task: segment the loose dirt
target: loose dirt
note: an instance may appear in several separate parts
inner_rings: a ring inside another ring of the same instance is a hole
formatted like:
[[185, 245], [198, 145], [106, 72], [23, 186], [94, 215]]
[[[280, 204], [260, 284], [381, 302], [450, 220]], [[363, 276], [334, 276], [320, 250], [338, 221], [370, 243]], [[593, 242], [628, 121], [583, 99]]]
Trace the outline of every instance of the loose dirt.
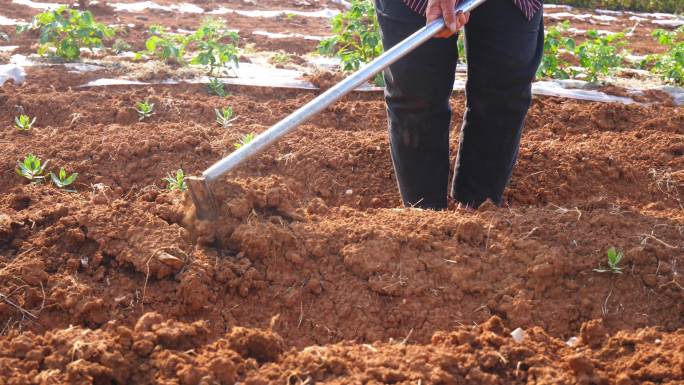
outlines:
[[[679, 384], [684, 382], [684, 241], [684, 110], [662, 101], [659, 94], [647, 95], [646, 104], [601, 104], [554, 98], [535, 98], [528, 115], [518, 162], [502, 208], [487, 204], [473, 213], [453, 207], [443, 213], [401, 208], [390, 160], [382, 92], [355, 93], [331, 107], [235, 173], [215, 183], [220, 215], [215, 223], [195, 220], [186, 194], [165, 190], [162, 178], [180, 168], [194, 176], [229, 152], [245, 133], [259, 133], [314, 97], [318, 91], [232, 87], [227, 98], [209, 96], [202, 85], [77, 87], [89, 80], [118, 73], [116, 68], [78, 75], [56, 67], [27, 68], [27, 84], [0, 86], [0, 222], [0, 384], [234, 384], [392, 383], [415, 384]], [[72, 194], [51, 186], [27, 184], [13, 170], [29, 151], [49, 162], [48, 169], [80, 173]], [[449, 141], [454, 155], [465, 96], [453, 94], [454, 130]], [[38, 117], [32, 132], [20, 133], [10, 125], [20, 111]], [[621, 274], [605, 272], [608, 247], [624, 251]], [[232, 106], [238, 119], [225, 129], [215, 124], [214, 108]], [[132, 106], [143, 99], [155, 104], [155, 115], [141, 122]], [[525, 337], [517, 343], [509, 334], [520, 327]]]

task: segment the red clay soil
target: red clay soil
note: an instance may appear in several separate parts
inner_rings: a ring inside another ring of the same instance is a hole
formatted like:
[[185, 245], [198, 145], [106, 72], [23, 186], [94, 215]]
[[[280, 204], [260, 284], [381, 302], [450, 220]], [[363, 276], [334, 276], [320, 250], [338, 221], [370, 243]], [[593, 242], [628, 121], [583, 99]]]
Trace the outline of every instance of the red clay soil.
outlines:
[[[201, 86], [74, 88], [76, 79], [51, 76], [49, 71], [29, 69], [26, 85], [5, 84], [0, 95], [0, 201], [0, 384], [82, 383], [257, 384], [367, 383], [600, 384], [682, 383], [684, 379], [684, 289], [681, 274], [684, 258], [684, 110], [666, 105], [599, 104], [552, 98], [536, 98], [529, 113], [518, 164], [502, 209], [487, 204], [474, 214], [453, 208], [443, 213], [400, 208], [388, 148], [382, 93], [357, 93], [332, 107], [215, 186], [221, 215], [216, 222], [197, 221], [184, 193], [164, 191], [162, 178], [180, 167], [194, 175], [230, 151], [242, 134], [262, 131], [315, 96], [315, 92], [234, 86], [228, 98], [209, 97]], [[29, 185], [13, 172], [17, 162], [30, 151], [49, 162], [49, 171], [63, 166], [80, 174], [72, 194], [48, 185]], [[606, 268], [606, 251], [611, 245], [624, 252], [621, 275], [593, 270]], [[21, 134], [9, 124], [19, 109], [38, 119], [32, 132]], [[238, 118], [228, 129], [215, 125], [213, 109], [230, 105]], [[155, 115], [140, 123], [132, 105], [144, 98], [155, 104]], [[462, 117], [464, 98], [457, 94], [452, 99], [455, 128]], [[508, 332], [520, 326], [528, 335], [520, 344], [513, 341]], [[457, 128], [450, 142], [454, 154], [458, 144]], [[571, 336], [580, 338], [576, 347], [564, 345]]]

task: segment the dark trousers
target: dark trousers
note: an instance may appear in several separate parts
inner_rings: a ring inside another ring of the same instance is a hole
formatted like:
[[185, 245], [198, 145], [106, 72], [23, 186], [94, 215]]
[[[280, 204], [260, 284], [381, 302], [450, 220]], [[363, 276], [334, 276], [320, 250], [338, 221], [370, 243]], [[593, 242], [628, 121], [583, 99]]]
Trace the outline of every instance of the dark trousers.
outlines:
[[[472, 12], [465, 30], [468, 77], [466, 85], [466, 107], [451, 192], [453, 199], [476, 208], [488, 198], [498, 205], [502, 203], [503, 192], [510, 178], [517, 156], [524, 119], [531, 102], [531, 84], [543, 53], [544, 32], [541, 9], [530, 22], [511, 0], [489, 0]], [[457, 57], [457, 37], [446, 39], [432, 39], [385, 70], [386, 97], [392, 160], [404, 205], [432, 209], [446, 209], [449, 172], [449, 137], [451, 114], [449, 99], [453, 87]], [[425, 18], [413, 12], [400, 0], [375, 0], [384, 47], [388, 49], [425, 25]]]

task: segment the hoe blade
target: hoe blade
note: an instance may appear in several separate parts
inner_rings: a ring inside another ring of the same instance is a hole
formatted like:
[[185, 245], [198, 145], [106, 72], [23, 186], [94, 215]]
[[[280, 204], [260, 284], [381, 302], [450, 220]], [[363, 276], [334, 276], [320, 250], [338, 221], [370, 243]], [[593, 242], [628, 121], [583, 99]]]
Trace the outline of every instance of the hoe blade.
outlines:
[[212, 220], [216, 219], [218, 212], [216, 202], [207, 182], [206, 178], [190, 176], [186, 178], [190, 195], [196, 209], [196, 218], [202, 220]]

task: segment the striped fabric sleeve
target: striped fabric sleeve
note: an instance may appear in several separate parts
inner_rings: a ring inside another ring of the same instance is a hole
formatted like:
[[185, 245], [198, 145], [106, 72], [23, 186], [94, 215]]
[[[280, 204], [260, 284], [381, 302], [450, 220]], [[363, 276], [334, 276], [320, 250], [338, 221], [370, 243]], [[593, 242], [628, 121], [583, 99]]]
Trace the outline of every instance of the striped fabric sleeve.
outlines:
[[[516, 6], [520, 9], [528, 20], [531, 20], [535, 14], [542, 6], [542, 0], [512, 0]], [[420, 14], [424, 15], [428, 4], [428, 0], [403, 0], [406, 5], [414, 11]]]

